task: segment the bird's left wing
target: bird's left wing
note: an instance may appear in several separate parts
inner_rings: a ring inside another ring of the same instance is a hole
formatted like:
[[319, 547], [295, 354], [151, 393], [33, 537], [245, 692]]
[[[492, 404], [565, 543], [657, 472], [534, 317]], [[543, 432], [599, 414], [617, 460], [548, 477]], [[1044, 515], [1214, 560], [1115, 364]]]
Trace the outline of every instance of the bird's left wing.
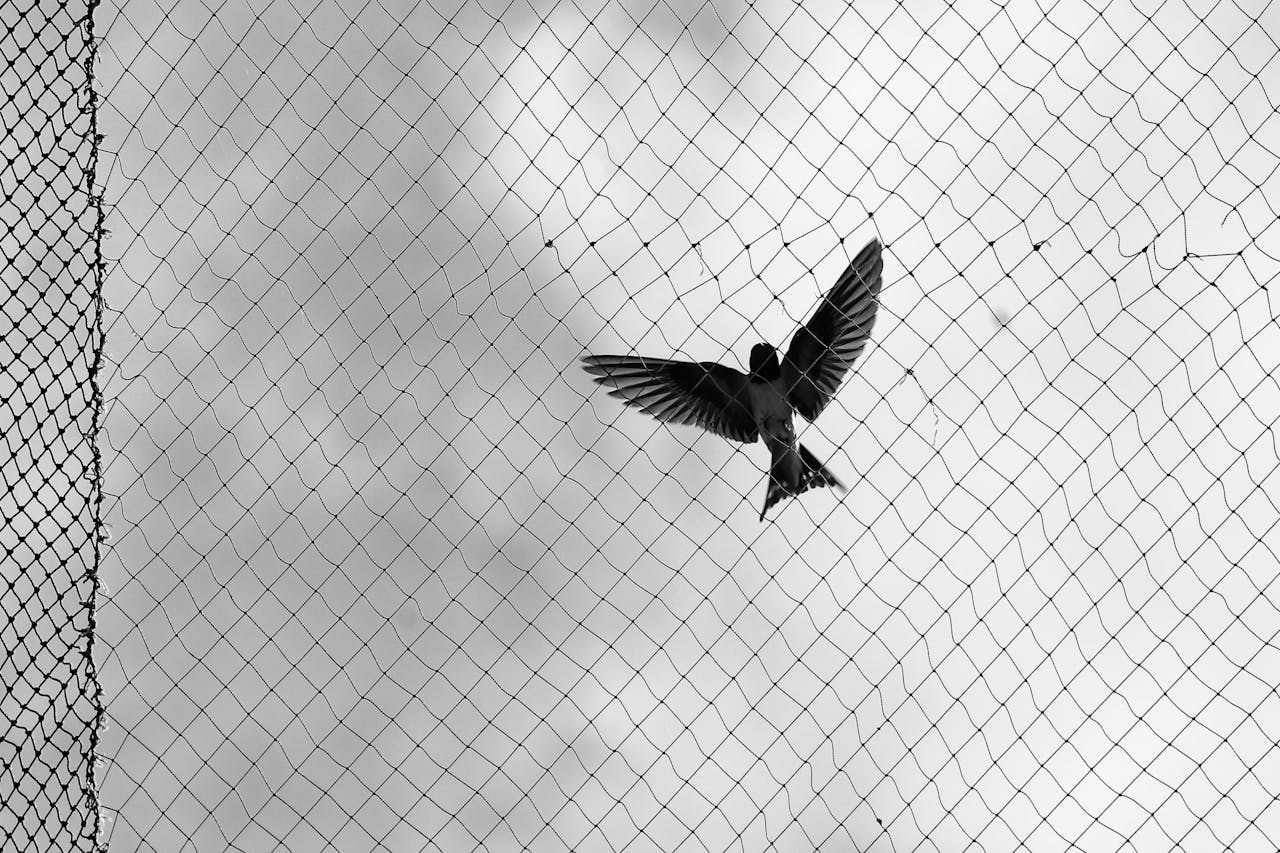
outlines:
[[584, 368], [596, 377], [594, 381], [612, 388], [610, 395], [623, 400], [625, 404], [636, 407], [663, 421], [699, 426], [724, 437], [747, 443], [757, 441], [758, 433], [748, 397], [748, 378], [741, 372], [714, 362], [699, 363], [634, 356], [591, 355], [583, 358]]
[[883, 268], [881, 243], [874, 239], [864, 247], [823, 300], [809, 321], [797, 331], [782, 362], [782, 380], [790, 401], [797, 412], [810, 421], [815, 419], [837, 390], [845, 374], [864, 349], [876, 317]]

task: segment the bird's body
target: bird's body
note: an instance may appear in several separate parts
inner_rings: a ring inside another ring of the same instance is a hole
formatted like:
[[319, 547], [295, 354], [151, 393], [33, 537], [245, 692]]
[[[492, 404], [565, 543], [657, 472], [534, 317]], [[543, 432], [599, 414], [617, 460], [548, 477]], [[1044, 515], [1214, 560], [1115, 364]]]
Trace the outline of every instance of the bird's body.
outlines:
[[748, 375], [713, 362], [696, 363], [634, 356], [587, 356], [582, 361], [599, 383], [614, 387], [610, 394], [664, 421], [697, 425], [728, 438], [749, 443], [761, 439], [770, 450], [771, 458], [767, 492], [760, 519], [775, 502], [818, 486], [845, 487], [796, 438], [793, 415], [796, 411], [811, 422], [823, 409], [866, 344], [874, 321], [882, 272], [881, 245], [874, 239], [855, 258], [805, 326], [798, 331], [781, 360], [775, 347], [761, 342], [752, 348]]
[[771, 454], [768, 489], [761, 513], [761, 520], [772, 505], [784, 497], [797, 495], [812, 487], [828, 485], [844, 489], [843, 484], [805, 448], [796, 441], [793, 415], [794, 411], [775, 349], [766, 344], [758, 344], [752, 351], [754, 366], [747, 383], [749, 406], [755, 418], [758, 432]]

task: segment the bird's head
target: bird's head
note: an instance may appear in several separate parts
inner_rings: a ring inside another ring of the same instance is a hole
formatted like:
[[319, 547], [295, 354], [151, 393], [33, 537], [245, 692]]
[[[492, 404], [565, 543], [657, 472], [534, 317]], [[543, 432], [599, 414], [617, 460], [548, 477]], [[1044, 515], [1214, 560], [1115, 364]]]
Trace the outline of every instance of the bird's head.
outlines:
[[750, 370], [752, 374], [766, 380], [773, 380], [781, 375], [781, 365], [778, 359], [776, 350], [772, 345], [765, 343], [759, 343], [753, 346], [750, 355]]

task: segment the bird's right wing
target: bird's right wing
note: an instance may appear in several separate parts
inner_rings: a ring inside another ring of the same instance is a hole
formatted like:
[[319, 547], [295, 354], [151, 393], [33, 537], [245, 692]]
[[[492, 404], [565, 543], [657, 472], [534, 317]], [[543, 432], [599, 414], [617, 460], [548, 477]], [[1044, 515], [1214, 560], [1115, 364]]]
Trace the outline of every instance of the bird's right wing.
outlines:
[[875, 321], [883, 272], [882, 247], [878, 240], [873, 239], [862, 249], [827, 295], [822, 300], [810, 320], [797, 331], [782, 362], [783, 378], [790, 402], [805, 419], [813, 421], [834, 395], [846, 373], [864, 349]]
[[747, 443], [757, 441], [758, 429], [750, 407], [747, 376], [736, 370], [711, 361], [698, 363], [634, 356], [590, 355], [583, 358], [584, 368], [595, 377], [596, 383], [613, 388], [609, 394], [663, 421], [699, 426], [724, 437]]

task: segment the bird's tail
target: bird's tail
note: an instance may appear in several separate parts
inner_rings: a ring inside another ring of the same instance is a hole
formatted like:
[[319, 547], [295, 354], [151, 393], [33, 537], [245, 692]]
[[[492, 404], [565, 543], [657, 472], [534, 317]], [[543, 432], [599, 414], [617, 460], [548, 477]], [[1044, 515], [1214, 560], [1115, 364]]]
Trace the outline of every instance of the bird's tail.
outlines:
[[804, 466], [804, 481], [797, 493], [801, 492], [814, 487], [825, 486], [839, 488], [842, 492], [847, 490], [844, 484], [803, 445], [798, 445], [801, 459]]
[[760, 517], [762, 521], [769, 508], [785, 497], [798, 495], [812, 488], [828, 486], [845, 491], [845, 485], [802, 444], [797, 444], [798, 454], [794, 447], [788, 447], [779, 452], [775, 452], [768, 479], [768, 487], [765, 501]]

